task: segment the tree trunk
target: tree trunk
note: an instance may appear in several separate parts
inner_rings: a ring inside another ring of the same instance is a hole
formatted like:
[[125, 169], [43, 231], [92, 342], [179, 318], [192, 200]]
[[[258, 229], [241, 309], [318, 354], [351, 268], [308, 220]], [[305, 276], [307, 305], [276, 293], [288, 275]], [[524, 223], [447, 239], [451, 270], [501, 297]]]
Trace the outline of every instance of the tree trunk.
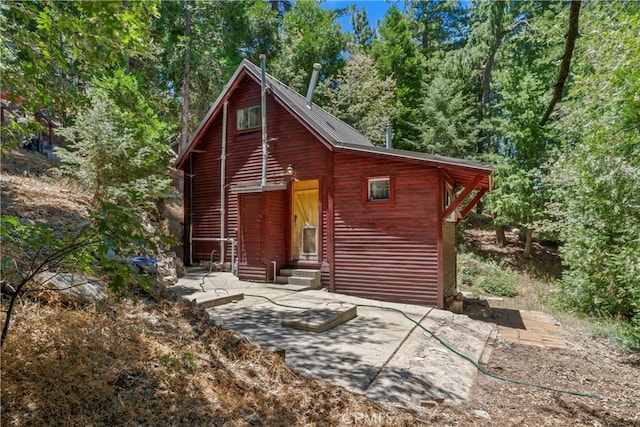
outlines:
[[533, 230], [528, 228], [526, 229], [525, 238], [525, 245], [523, 253], [523, 257], [527, 258], [531, 258], [532, 256], [532, 242], [533, 236], [532, 238]]
[[554, 86], [554, 90], [552, 98], [540, 122], [540, 126], [544, 126], [550, 117], [556, 104], [561, 100], [566, 80], [569, 74], [571, 60], [576, 40], [579, 35], [578, 29], [579, 13], [581, 5], [581, 1], [574, 1], [571, 2], [569, 21], [569, 28], [566, 37], [566, 43], [557, 81]]
[[[482, 92], [481, 101], [482, 105], [481, 112], [481, 121], [490, 117], [489, 107], [491, 99], [491, 76], [496, 54], [502, 42], [504, 35], [503, 26], [504, 4], [501, 2], [496, 2], [495, 7], [497, 7], [495, 19], [495, 26], [494, 39], [487, 57], [482, 76]], [[491, 145], [491, 135], [489, 131], [485, 129], [484, 136], [478, 144], [478, 154], [482, 154], [485, 150], [489, 152]]]
[[[480, 115], [480, 122], [489, 118], [490, 114], [489, 108], [491, 97], [491, 75], [497, 52], [502, 42], [504, 35], [503, 26], [504, 4], [501, 2], [497, 2], [497, 10], [495, 20], [495, 27], [494, 40], [489, 52], [487, 58], [482, 75], [482, 89]], [[490, 150], [491, 144], [491, 134], [489, 130], [483, 130], [483, 137], [478, 140], [477, 147], [477, 154], [481, 154]], [[481, 201], [476, 206], [476, 212], [482, 215], [484, 206]]]
[[495, 227], [496, 235], [496, 244], [501, 247], [505, 247], [506, 246], [508, 242], [506, 237], [505, 232], [504, 226], [500, 225]]
[[190, 90], [190, 48], [191, 26], [191, 13], [190, 4], [192, 0], [185, 0], [185, 31], [186, 43], [184, 59], [183, 85], [182, 88], [182, 106], [181, 129], [179, 148], [179, 153], [182, 154], [186, 150], [188, 142], [188, 134], [189, 130], [188, 125], [189, 100]]

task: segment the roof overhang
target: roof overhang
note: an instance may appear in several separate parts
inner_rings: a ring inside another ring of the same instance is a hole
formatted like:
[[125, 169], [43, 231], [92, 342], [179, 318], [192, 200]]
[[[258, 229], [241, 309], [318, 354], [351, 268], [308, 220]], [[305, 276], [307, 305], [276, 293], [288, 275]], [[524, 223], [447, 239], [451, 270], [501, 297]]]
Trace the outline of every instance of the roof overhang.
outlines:
[[484, 189], [489, 192], [492, 188], [492, 168], [491, 164], [462, 159], [453, 158], [442, 156], [432, 155], [424, 153], [376, 146], [372, 147], [364, 147], [357, 145], [346, 143], [342, 143], [337, 146], [341, 149], [376, 156], [397, 158], [405, 161], [409, 161], [427, 165], [431, 167], [441, 169], [450, 180], [452, 185], [458, 184], [466, 188], [475, 181], [477, 177], [482, 177], [475, 184], [475, 189]]

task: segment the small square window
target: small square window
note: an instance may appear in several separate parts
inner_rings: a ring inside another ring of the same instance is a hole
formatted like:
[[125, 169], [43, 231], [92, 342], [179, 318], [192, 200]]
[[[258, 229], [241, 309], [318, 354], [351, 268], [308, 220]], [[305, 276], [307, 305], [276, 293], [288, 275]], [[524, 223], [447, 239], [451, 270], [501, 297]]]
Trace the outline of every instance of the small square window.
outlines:
[[373, 179], [368, 179], [368, 201], [386, 201], [390, 200], [390, 178], [377, 178]]
[[239, 109], [237, 112], [237, 130], [245, 130], [259, 127], [261, 119], [261, 111], [260, 106], [247, 107], [249, 108]]

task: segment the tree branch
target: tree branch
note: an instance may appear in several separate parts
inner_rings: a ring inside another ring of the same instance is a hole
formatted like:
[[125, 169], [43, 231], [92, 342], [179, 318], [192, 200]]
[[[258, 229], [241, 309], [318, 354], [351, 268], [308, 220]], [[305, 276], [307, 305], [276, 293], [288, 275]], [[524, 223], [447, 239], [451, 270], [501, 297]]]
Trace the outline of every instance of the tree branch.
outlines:
[[569, 28], [566, 37], [566, 43], [557, 81], [554, 87], [553, 96], [540, 122], [540, 126], [544, 126], [550, 117], [556, 104], [561, 100], [566, 80], [569, 74], [571, 61], [576, 39], [579, 35], [578, 29], [579, 15], [581, 4], [581, 0], [575, 0], [571, 2], [569, 21]]

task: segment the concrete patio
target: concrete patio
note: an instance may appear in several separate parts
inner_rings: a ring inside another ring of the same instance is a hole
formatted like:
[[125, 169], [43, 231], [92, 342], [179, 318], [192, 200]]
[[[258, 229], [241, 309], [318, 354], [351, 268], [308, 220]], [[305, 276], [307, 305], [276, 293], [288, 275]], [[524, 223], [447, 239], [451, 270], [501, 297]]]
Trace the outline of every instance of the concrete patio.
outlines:
[[[477, 374], [476, 368], [469, 362], [456, 355], [400, 313], [389, 309], [399, 310], [476, 362], [481, 360], [487, 343], [497, 335], [494, 324], [470, 319], [466, 316], [428, 307], [384, 302], [331, 293], [321, 290], [296, 291], [291, 286], [240, 281], [230, 273], [210, 273], [200, 269], [191, 271], [170, 289], [185, 298], [210, 306], [207, 311], [216, 323], [240, 333], [258, 345], [285, 350], [287, 364], [302, 374], [327, 381], [376, 400], [407, 406], [425, 405], [439, 400], [453, 405], [467, 398]], [[357, 307], [358, 316], [321, 334], [282, 326], [281, 321], [309, 309], [349, 308]], [[225, 304], [212, 306], [211, 300], [224, 300]]]

